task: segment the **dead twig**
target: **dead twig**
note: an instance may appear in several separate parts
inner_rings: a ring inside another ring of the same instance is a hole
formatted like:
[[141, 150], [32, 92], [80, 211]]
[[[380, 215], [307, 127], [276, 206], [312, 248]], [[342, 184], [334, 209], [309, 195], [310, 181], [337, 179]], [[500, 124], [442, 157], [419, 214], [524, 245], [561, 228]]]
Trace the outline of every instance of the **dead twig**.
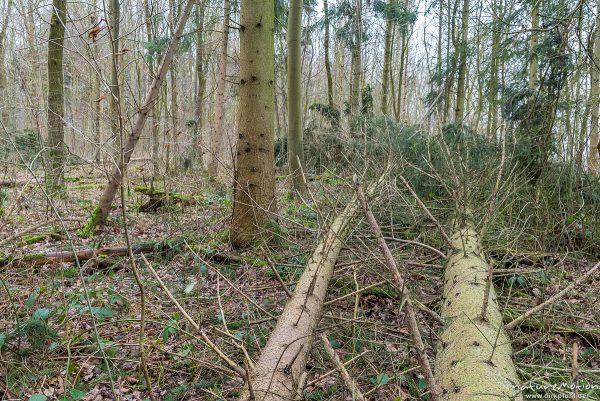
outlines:
[[364, 400], [364, 396], [360, 391], [355, 382], [350, 375], [344, 365], [340, 360], [338, 356], [331, 345], [326, 335], [322, 333], [321, 336], [325, 349], [328, 355], [336, 367], [342, 378], [345, 384], [351, 392], [353, 400], [360, 401]]

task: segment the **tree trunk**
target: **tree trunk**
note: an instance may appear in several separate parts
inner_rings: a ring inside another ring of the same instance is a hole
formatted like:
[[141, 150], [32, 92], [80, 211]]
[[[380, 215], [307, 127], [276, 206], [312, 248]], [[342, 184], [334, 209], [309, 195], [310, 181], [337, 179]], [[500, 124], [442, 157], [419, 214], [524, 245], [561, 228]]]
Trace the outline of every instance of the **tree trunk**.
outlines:
[[442, 399], [448, 401], [485, 401], [494, 400], [517, 401], [522, 400], [521, 393], [515, 388], [519, 383], [512, 357], [512, 352], [510, 340], [504, 328], [502, 315], [499, 310], [493, 285], [489, 280], [488, 266], [482, 251], [479, 236], [471, 223], [465, 223], [464, 227], [457, 227], [452, 237], [452, 252], [446, 265], [444, 294], [441, 315], [445, 323], [440, 337], [436, 360], [436, 379], [442, 390]]
[[[381, 112], [384, 116], [388, 114], [388, 98], [390, 82], [390, 76], [392, 53], [392, 39], [394, 27], [394, 23], [390, 17], [386, 21], [384, 44], [383, 66], [382, 77], [382, 87], [381, 108]], [[388, 0], [388, 4], [392, 4], [395, 0]]]
[[[153, 175], [155, 178], [159, 176], [160, 172], [160, 137], [159, 133], [160, 123], [160, 114], [157, 110], [154, 103], [150, 106], [150, 110], [149, 112], [152, 123], [151, 130], [151, 149], [152, 169]], [[155, 29], [149, 3], [149, 0], [144, 0], [143, 2], [146, 31], [146, 38], [148, 43], [153, 43], [156, 39]], [[151, 85], [154, 78], [154, 70], [155, 64], [154, 55], [147, 61], [148, 69], [148, 75], [149, 85]]]
[[361, 58], [362, 54], [362, 0], [355, 0], [354, 9], [353, 25], [354, 33], [353, 42], [351, 50], [351, 74], [352, 76], [350, 96], [350, 114], [356, 116], [360, 115], [361, 82], [362, 62]]
[[599, 172], [600, 143], [599, 138], [599, 117], [600, 95], [600, 8], [600, 0], [598, 2], [596, 18], [596, 26], [593, 45], [593, 51], [592, 60], [590, 63], [590, 79], [591, 83], [590, 92], [590, 106], [591, 110], [590, 131], [590, 143], [589, 166], [589, 171], [596, 176]]
[[492, 34], [491, 60], [490, 63], [490, 77], [488, 91], [488, 113], [487, 136], [491, 141], [495, 137], [497, 128], [498, 120], [497, 95], [498, 95], [498, 82], [499, 66], [498, 53], [500, 45], [500, 31], [501, 24], [499, 23], [501, 16], [501, 4], [498, 7], [498, 2], [499, 0], [493, 0], [492, 5], [493, 11]]
[[[177, 71], [178, 69], [176, 59], [178, 54], [175, 54], [173, 64], [170, 70], [171, 85], [170, 100], [171, 111], [170, 115], [171, 119], [171, 141], [167, 149], [171, 151], [169, 152], [175, 157], [179, 154], [178, 147], [180, 131], [179, 130], [179, 109], [178, 102]], [[178, 7], [174, 0], [169, 0], [169, 6], [170, 10], [169, 21], [171, 36], [173, 34], [177, 20]], [[171, 168], [170, 161], [171, 163], [171, 158], [167, 156], [166, 172], [169, 173]]]
[[211, 146], [211, 157], [209, 165], [209, 174], [212, 176], [219, 176], [219, 164], [222, 163], [221, 157], [222, 155], [222, 143], [224, 138], [223, 128], [224, 108], [227, 71], [227, 66], [229, 31], [230, 16], [231, 10], [230, 0], [224, 0], [224, 15], [223, 19], [221, 45], [219, 57], [219, 78], [217, 82], [217, 88], [215, 96], [215, 106], [213, 128]]
[[109, 114], [110, 116], [112, 137], [115, 138], [116, 148], [116, 160], [120, 159], [120, 149], [122, 145], [122, 140], [120, 132], [119, 113], [120, 92], [119, 77], [119, 53], [120, 19], [120, 0], [109, 0], [109, 18], [111, 45], [112, 56], [110, 64], [110, 69], [111, 73], [110, 78]]
[[202, 170], [204, 167], [203, 161], [204, 149], [204, 143], [202, 135], [204, 107], [204, 98], [206, 83], [206, 79], [204, 73], [204, 35], [203, 30], [205, 15], [205, 3], [197, 4], [196, 9], [196, 79], [197, 83], [195, 111], [195, 119], [196, 121], [194, 135], [193, 151], [194, 159]]
[[[8, 94], [6, 91], [7, 84], [5, 59], [6, 49], [6, 36], [9, 18], [12, 10], [13, 0], [8, 0], [6, 7], [4, 16], [0, 30], [0, 96], [5, 99]], [[0, 117], [5, 127], [10, 127], [10, 116], [8, 107], [4, 106], [0, 115]]]
[[335, 108], [334, 102], [333, 87], [333, 82], [331, 69], [330, 52], [330, 28], [329, 15], [328, 2], [327, 0], [323, 0], [323, 9], [325, 21], [324, 47], [325, 65], [327, 79], [328, 103], [331, 110]]
[[464, 0], [463, 3], [461, 29], [461, 38], [459, 50], [459, 63], [458, 67], [457, 90], [456, 98], [455, 119], [456, 123], [463, 124], [465, 103], [466, 82], [467, 68], [468, 39], [469, 21], [469, 14], [470, 0]]
[[531, 26], [530, 49], [529, 48], [530, 55], [528, 73], [528, 86], [531, 91], [535, 90], [537, 84], [538, 62], [537, 49], [539, 38], [539, 20], [540, 4], [541, 0], [533, 0], [531, 15]]
[[293, 190], [301, 196], [305, 196], [307, 192], [306, 184], [303, 178], [304, 159], [303, 136], [302, 91], [301, 85], [302, 81], [302, 63], [301, 56], [300, 39], [302, 27], [302, 18], [303, 0], [290, 0], [287, 31], [288, 45], [287, 77], [288, 91], [288, 143], [287, 141], [289, 174], [291, 174]]
[[53, 8], [49, 33], [48, 52], [48, 111], [47, 116], [49, 169], [48, 176], [48, 189], [50, 193], [64, 191], [64, 173], [65, 153], [64, 130], [63, 122], [64, 116], [64, 86], [63, 63], [63, 48], [66, 19], [66, 0], [53, 0]]
[[88, 226], [92, 230], [98, 225], [102, 227], [106, 223], [106, 219], [110, 213], [110, 209], [122, 180], [122, 175], [130, 160], [133, 152], [142, 132], [149, 113], [158, 96], [161, 85], [172, 62], [174, 54], [179, 44], [182, 33], [195, 1], [196, 0], [188, 0], [184, 10], [180, 17], [174, 34], [164, 55], [161, 63], [158, 68], [157, 75], [154, 79], [151, 86], [147, 92], [144, 102], [135, 115], [133, 129], [123, 150], [123, 160], [119, 160], [117, 164], [110, 175], [108, 184], [100, 200], [99, 209], [93, 214]]
[[237, 248], [247, 246], [260, 237], [263, 226], [271, 218], [270, 213], [275, 210], [274, 124], [275, 120], [274, 95], [274, 0], [243, 0], [241, 4], [240, 25], [240, 76], [237, 151], [234, 179], [234, 201], [230, 235], [231, 244]]

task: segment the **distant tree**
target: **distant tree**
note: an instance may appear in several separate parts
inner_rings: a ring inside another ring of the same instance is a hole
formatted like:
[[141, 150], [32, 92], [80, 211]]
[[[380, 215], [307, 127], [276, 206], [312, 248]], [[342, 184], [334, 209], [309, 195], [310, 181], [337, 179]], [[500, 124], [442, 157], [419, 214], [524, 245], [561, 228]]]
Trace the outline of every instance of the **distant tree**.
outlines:
[[223, 17], [221, 40], [218, 66], [219, 70], [219, 75], [217, 83], [217, 89], [215, 93], [214, 115], [214, 119], [211, 143], [211, 152], [209, 166], [208, 170], [210, 175], [217, 176], [219, 172], [219, 163], [221, 163], [223, 137], [224, 113], [225, 91], [227, 79], [227, 66], [230, 16], [231, 12], [231, 7], [230, 0], [224, 0], [223, 5], [224, 16]]
[[64, 88], [63, 55], [67, 5], [66, 0], [53, 0], [52, 14], [50, 25], [48, 47], [48, 97], [47, 101], [48, 107], [47, 119], [48, 139], [48, 151], [49, 167], [47, 184], [50, 192], [64, 191], [64, 183], [65, 146], [64, 135]]
[[304, 166], [303, 132], [302, 91], [302, 71], [301, 40], [302, 20], [303, 0], [291, 0], [289, 9], [287, 34], [288, 38], [288, 61], [287, 65], [288, 97], [288, 106], [287, 110], [288, 114], [288, 159], [289, 171], [292, 177], [292, 182], [293, 190], [297, 192], [302, 196], [306, 194], [307, 189], [302, 174]]

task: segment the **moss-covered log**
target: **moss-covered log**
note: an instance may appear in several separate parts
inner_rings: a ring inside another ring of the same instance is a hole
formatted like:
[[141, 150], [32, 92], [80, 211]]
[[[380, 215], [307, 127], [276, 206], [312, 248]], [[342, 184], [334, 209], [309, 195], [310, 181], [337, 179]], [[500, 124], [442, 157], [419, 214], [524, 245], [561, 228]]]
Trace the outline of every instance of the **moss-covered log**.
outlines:
[[510, 340], [505, 330], [493, 287], [488, 281], [488, 266], [484, 258], [478, 234], [468, 222], [464, 226], [458, 227], [451, 238], [452, 252], [445, 271], [444, 296], [441, 312], [445, 325], [441, 334], [436, 360], [436, 378], [443, 391], [442, 399], [452, 401], [467, 401], [522, 400], [522, 395], [514, 389], [519, 383], [512, 357], [512, 350]]
[[[77, 259], [81, 262], [94, 258], [120, 257], [129, 255], [127, 247], [121, 246], [114, 246], [116, 247], [90, 248], [79, 249], [75, 252], [69, 251], [59, 251], [31, 253], [20, 256], [0, 256], [0, 268], [8, 266], [39, 266], [50, 265], [60, 263], [75, 263]], [[210, 249], [206, 249], [201, 246], [190, 244], [190, 247], [196, 252], [203, 255], [207, 260], [218, 263], [229, 264], [245, 264], [260, 267], [266, 266], [268, 262], [259, 259], [224, 253], [216, 252]], [[132, 244], [132, 248], [133, 254], [148, 253], [166, 253], [174, 250], [183, 242], [183, 238], [179, 240], [153, 241], [142, 242], [137, 244]]]
[[136, 186], [133, 191], [140, 193], [149, 197], [149, 201], [139, 207], [140, 212], [154, 212], [163, 207], [175, 204], [181, 204], [185, 206], [193, 205], [197, 203], [198, 199], [191, 195], [187, 195], [175, 192], [168, 192], [164, 190], [142, 186]]

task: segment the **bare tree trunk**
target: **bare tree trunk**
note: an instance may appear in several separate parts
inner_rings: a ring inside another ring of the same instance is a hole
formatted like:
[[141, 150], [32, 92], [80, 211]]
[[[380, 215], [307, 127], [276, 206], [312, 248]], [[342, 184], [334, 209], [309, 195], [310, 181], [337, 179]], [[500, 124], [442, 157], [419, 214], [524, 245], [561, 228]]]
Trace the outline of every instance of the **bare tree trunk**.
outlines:
[[88, 231], [93, 231], [98, 225], [103, 227], [110, 212], [110, 209], [122, 180], [122, 175], [130, 160], [133, 152], [143, 130], [147, 118], [153, 105], [157, 98], [163, 81], [172, 62], [174, 54], [178, 46], [187, 20], [194, 4], [196, 0], [188, 0], [184, 9], [180, 17], [174, 34], [164, 55], [161, 63], [158, 68], [157, 75], [154, 79], [147, 93], [143, 104], [137, 112], [134, 118], [134, 126], [126, 144], [123, 150], [123, 160], [119, 160], [117, 164], [110, 175], [108, 184], [104, 191], [99, 203], [99, 208], [95, 211], [86, 227]]
[[459, 57], [458, 70], [455, 118], [456, 123], [462, 124], [464, 119], [465, 97], [466, 87], [467, 65], [468, 41], [469, 19], [469, 14], [470, 0], [464, 0], [463, 3], [461, 29], [461, 39], [459, 47]]
[[193, 146], [195, 163], [198, 163], [200, 168], [204, 169], [203, 159], [204, 151], [203, 147], [204, 143], [202, 135], [204, 108], [204, 97], [206, 84], [206, 80], [204, 72], [204, 33], [203, 31], [205, 15], [205, 3], [196, 5], [196, 66], [195, 64], [197, 85], [196, 92], [195, 115], [196, 125], [195, 123], [194, 142]]
[[[151, 148], [152, 170], [154, 177], [158, 177], [160, 173], [160, 135], [159, 131], [160, 127], [160, 112], [157, 112], [155, 102], [150, 106], [150, 110], [149, 114], [152, 122], [151, 129]], [[147, 43], [152, 43], [156, 38], [155, 27], [153, 22], [153, 18], [148, 0], [143, 1]], [[155, 64], [154, 55], [147, 61], [148, 69], [148, 75], [149, 85], [151, 85], [154, 78], [154, 70]]]
[[[389, 17], [386, 21], [384, 44], [383, 69], [382, 74], [382, 87], [381, 108], [381, 112], [384, 116], [388, 114], [388, 99], [390, 83], [390, 74], [392, 58], [392, 41], [394, 26], [393, 20]], [[388, 4], [392, 4], [395, 0], [388, 0]]]
[[274, 125], [275, 121], [274, 94], [274, 0], [244, 0], [241, 2], [239, 116], [238, 120], [237, 153], [234, 178], [234, 201], [230, 235], [231, 244], [236, 248], [245, 247], [260, 238], [265, 224], [271, 217], [270, 213], [275, 210]]
[[211, 144], [211, 156], [208, 169], [211, 176], [218, 176], [222, 153], [222, 145], [224, 137], [223, 127], [225, 94], [227, 74], [227, 65], [230, 17], [231, 9], [230, 0], [224, 0], [224, 13], [222, 29], [221, 47], [219, 57], [219, 78], [217, 84], [217, 90], [215, 96], [215, 106], [213, 128]]
[[64, 84], [63, 61], [63, 47], [65, 32], [67, 0], [53, 0], [53, 7], [49, 34], [48, 51], [48, 109], [47, 116], [49, 169], [47, 182], [48, 190], [52, 193], [56, 191], [60, 192], [64, 191], [64, 173], [65, 153], [64, 130], [63, 122], [64, 116]]
[[[5, 60], [6, 48], [6, 36], [9, 18], [12, 10], [13, 0], [8, 0], [6, 7], [4, 16], [0, 30], [0, 95], [4, 100], [8, 94], [6, 91], [7, 84]], [[10, 122], [9, 107], [4, 106], [0, 115], [3, 124], [8, 127], [10, 126]]]
[[324, 44], [325, 66], [327, 79], [328, 101], [329, 106], [332, 111], [335, 107], [334, 103], [333, 86], [333, 82], [331, 69], [330, 52], [330, 26], [329, 15], [328, 0], [323, 0], [323, 10], [325, 18], [325, 27]]
[[287, 141], [289, 174], [291, 174], [293, 190], [301, 196], [306, 194], [307, 190], [303, 175], [304, 158], [303, 139], [302, 89], [302, 66], [300, 40], [302, 25], [302, 18], [303, 0], [290, 0], [287, 31], [288, 45], [287, 79], [288, 89], [288, 143]]
[[539, 40], [539, 32], [540, 4], [541, 0], [533, 0], [532, 8], [531, 13], [531, 22], [530, 53], [529, 65], [528, 74], [528, 86], [530, 90], [534, 90], [536, 86], [537, 82], [538, 64], [538, 57], [536, 52]]
[[591, 173], [597, 175], [599, 172], [599, 156], [600, 152], [599, 129], [600, 86], [600, 0], [597, 2], [596, 27], [594, 37], [592, 59], [590, 63], [590, 79], [591, 83], [590, 94], [590, 106], [591, 110], [590, 131], [590, 142], [589, 165], [589, 169]]
[[111, 72], [110, 79], [109, 113], [111, 121], [111, 127], [112, 137], [115, 138], [116, 148], [115, 159], [120, 159], [120, 149], [122, 142], [120, 135], [119, 112], [120, 93], [119, 74], [119, 53], [120, 19], [120, 0], [109, 0], [109, 18], [112, 58], [110, 65]]
[[499, 65], [498, 54], [500, 43], [500, 29], [501, 25], [499, 22], [502, 15], [501, 7], [502, 9], [501, 0], [493, 0], [492, 5], [493, 11], [492, 38], [490, 76], [488, 91], [488, 113], [487, 136], [489, 139], [493, 139], [496, 134], [498, 119], [497, 97], [498, 93], [498, 83]]
[[353, 22], [354, 34], [351, 52], [351, 72], [352, 78], [350, 96], [350, 114], [356, 116], [360, 114], [361, 83], [362, 63], [362, 0], [355, 0]]
[[[175, 53], [174, 58], [174, 62], [170, 69], [171, 87], [170, 97], [171, 109], [170, 118], [171, 116], [171, 141], [168, 148], [168, 154], [172, 154], [174, 159], [178, 153], [178, 146], [180, 133], [179, 126], [178, 86], [177, 88], [177, 82], [178, 70], [176, 60], [177, 56]], [[178, 13], [177, 6], [174, 0], [169, 0], [169, 6], [170, 10], [169, 21], [171, 35], [173, 34], [177, 20], [176, 14]], [[167, 157], [166, 164], [166, 172], [169, 173], [171, 168], [171, 157]]]

